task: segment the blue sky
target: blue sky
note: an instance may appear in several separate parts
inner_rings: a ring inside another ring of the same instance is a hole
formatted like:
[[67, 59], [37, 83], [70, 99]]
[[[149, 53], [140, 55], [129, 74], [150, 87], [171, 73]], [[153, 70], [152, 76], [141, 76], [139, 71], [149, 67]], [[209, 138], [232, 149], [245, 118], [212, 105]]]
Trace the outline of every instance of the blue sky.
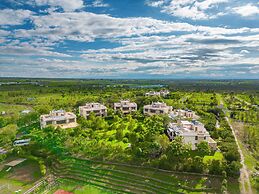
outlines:
[[177, 78], [242, 79], [259, 79], [259, 2], [255, 0], [0, 0], [0, 77], [39, 77], [62, 78], [132, 78], [173, 79]]

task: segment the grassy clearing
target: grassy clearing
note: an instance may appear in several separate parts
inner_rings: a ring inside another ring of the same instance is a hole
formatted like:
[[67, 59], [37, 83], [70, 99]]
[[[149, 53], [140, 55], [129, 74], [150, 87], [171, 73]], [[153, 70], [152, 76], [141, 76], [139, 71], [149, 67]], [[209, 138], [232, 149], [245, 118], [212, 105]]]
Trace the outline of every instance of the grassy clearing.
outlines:
[[203, 163], [208, 164], [206, 163], [210, 163], [208, 162], [212, 160], [217, 160], [222, 161], [224, 158], [223, 154], [220, 152], [214, 152], [216, 153], [212, 156], [204, 156], [203, 161]]
[[0, 114], [3, 111], [7, 112], [6, 113], [6, 115], [4, 116], [9, 117], [14, 117], [18, 118], [20, 114], [20, 112], [26, 109], [31, 109], [31, 107], [23, 105], [19, 105], [9, 104], [0, 103]]

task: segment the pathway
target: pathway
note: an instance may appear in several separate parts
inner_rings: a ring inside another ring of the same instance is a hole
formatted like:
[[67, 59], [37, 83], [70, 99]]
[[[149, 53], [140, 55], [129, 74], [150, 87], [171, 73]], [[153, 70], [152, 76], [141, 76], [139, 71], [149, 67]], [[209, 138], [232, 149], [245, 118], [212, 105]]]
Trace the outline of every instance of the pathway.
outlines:
[[236, 142], [238, 149], [238, 153], [239, 151], [241, 161], [240, 162], [242, 166], [242, 168], [240, 170], [240, 178], [239, 180], [241, 184], [241, 193], [244, 194], [251, 194], [253, 193], [252, 190], [249, 178], [249, 173], [246, 166], [244, 162], [244, 156], [242, 151], [237, 140], [237, 138], [234, 130], [230, 122], [229, 121], [228, 117], [225, 117], [225, 118], [229, 125], [231, 129]]
[[[227, 116], [226, 117], [226, 112], [229, 110], [223, 109], [222, 109], [225, 115], [225, 118], [232, 131], [232, 133], [234, 137], [238, 150], [238, 151], [240, 155], [240, 162], [242, 166], [242, 168], [240, 170], [240, 176], [239, 181], [241, 185], [241, 194], [253, 194], [251, 185], [249, 177], [249, 173], [246, 166], [244, 162], [244, 156], [239, 144], [236, 136], [235, 131], [232, 126]], [[220, 103], [224, 108], [224, 103], [222, 99], [220, 99]]]

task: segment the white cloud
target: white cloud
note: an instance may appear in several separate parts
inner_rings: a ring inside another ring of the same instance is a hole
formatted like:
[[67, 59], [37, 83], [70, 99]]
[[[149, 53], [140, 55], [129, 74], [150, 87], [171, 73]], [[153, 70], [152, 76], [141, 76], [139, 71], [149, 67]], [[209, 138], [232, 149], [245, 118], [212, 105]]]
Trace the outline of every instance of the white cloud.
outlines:
[[155, 1], [149, 0], [150, 1], [146, 1], [146, 4], [152, 7], [160, 7], [165, 3], [164, 0]]
[[242, 54], [246, 54], [251, 53], [249, 51], [245, 50], [241, 50], [240, 53]]
[[34, 13], [28, 10], [20, 10], [6, 9], [2, 9], [4, 10], [0, 10], [0, 25], [20, 25], [24, 23], [25, 19], [26, 19], [30, 18], [33, 14]]
[[234, 12], [244, 17], [252, 16], [255, 15], [259, 14], [259, 7], [255, 6], [257, 5], [248, 4], [247, 5], [233, 8]]
[[93, 0], [92, 7], [109, 7], [110, 5], [106, 3], [103, 2], [103, 0], [95, 0], [94, 2]]
[[[41, 16], [31, 16], [31, 19], [35, 25], [35, 28], [30, 30], [23, 30], [25, 29], [16, 30], [15, 35], [16, 38], [35, 38], [39, 39], [43, 38], [48, 40], [49, 43], [66, 40], [71, 40], [85, 42], [93, 41], [97, 38], [103, 38], [112, 39], [120, 37], [143, 36], [162, 33], [185, 32], [200, 33], [210, 35], [222, 35], [226, 34], [233, 35], [233, 34], [250, 32], [251, 28], [242, 28], [232, 29], [220, 27], [196, 26], [187, 23], [175, 22], [171, 22], [142, 17], [128, 18], [117, 18], [103, 14], [97, 14], [86, 12], [67, 12], [63, 13], [53, 12], [49, 14]], [[254, 27], [253, 31], [259, 30]]]
[[20, 45], [19, 46], [13, 45], [0, 46], [0, 56], [10, 55], [15, 56], [41, 56], [58, 57], [69, 57], [69, 55], [52, 51], [49, 48], [45, 47], [36, 47], [32, 46], [28, 43], [20, 43]]
[[219, 13], [212, 13], [206, 12], [210, 9], [217, 8], [218, 4], [226, 3], [230, 0], [205, 0], [201, 1], [195, 0], [177, 0], [179, 1], [173, 0], [168, 0], [152, 1], [150, 0], [145, 3], [150, 6], [159, 7], [163, 10], [161, 11], [171, 15], [183, 18], [189, 18], [195, 20], [201, 20], [213, 18], [223, 15]]
[[134, 35], [137, 36], [148, 34], [166, 33], [180, 31], [192, 31], [197, 28], [187, 23], [176, 23], [153, 19], [151, 18], [118, 18], [112, 17], [108, 15], [102, 14], [97, 14], [86, 12], [80, 12], [62, 13], [54, 12], [50, 14], [42, 16], [34, 16], [31, 18], [35, 25], [35, 29], [27, 30], [20, 29], [16, 31], [16, 37], [24, 38], [39, 37], [47, 37], [49, 41], [71, 40], [82, 41], [92, 41], [98, 38], [113, 38], [125, 36], [129, 37]]
[[56, 6], [62, 7], [64, 11], [74, 11], [74, 10], [82, 8], [84, 5], [84, 4], [83, 0], [35, 0], [34, 4], [35, 3], [38, 7], [39, 6], [47, 5], [55, 7]]

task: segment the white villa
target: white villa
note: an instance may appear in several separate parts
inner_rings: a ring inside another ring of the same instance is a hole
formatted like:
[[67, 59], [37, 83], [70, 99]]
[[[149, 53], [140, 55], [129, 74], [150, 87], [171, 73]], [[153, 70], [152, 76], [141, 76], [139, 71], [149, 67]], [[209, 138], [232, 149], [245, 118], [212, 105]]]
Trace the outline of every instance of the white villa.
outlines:
[[172, 111], [169, 116], [171, 117], [169, 118], [175, 118], [177, 117], [182, 118], [193, 119], [197, 119], [200, 117], [196, 115], [194, 111], [187, 109], [184, 110], [180, 109], [176, 109]]
[[167, 135], [169, 136], [170, 140], [172, 140], [176, 137], [174, 136], [179, 136], [183, 137], [183, 142], [187, 144], [191, 144], [193, 150], [195, 150], [198, 143], [199, 143], [202, 141], [206, 141], [212, 149], [216, 149], [217, 145], [217, 143], [211, 138], [209, 133], [206, 129], [203, 124], [195, 120], [191, 121], [180, 120], [179, 119], [177, 123], [170, 123], [168, 128], [167, 131]]
[[154, 102], [150, 105], [145, 105], [143, 111], [145, 112], [143, 113], [149, 115], [152, 116], [150, 115], [161, 114], [169, 114], [172, 110], [172, 106], [167, 106], [166, 103], [160, 102]]
[[54, 111], [50, 111], [50, 113], [45, 115], [41, 115], [40, 118], [40, 122], [41, 128], [44, 128], [49, 125], [53, 125], [54, 127], [69, 128], [73, 128], [77, 126], [76, 117], [77, 116], [73, 113], [64, 111], [65, 110], [52, 110]]
[[145, 96], [160, 96], [160, 92], [150, 91], [146, 93], [145, 92]]
[[170, 93], [169, 90], [161, 90], [160, 93], [160, 95], [164, 97], [168, 95]]
[[163, 96], [164, 97], [168, 95], [169, 93], [169, 91], [167, 90], [160, 90], [159, 92], [151, 91], [150, 91], [146, 93], [145, 92], [145, 96]]
[[124, 114], [128, 114], [132, 112], [137, 111], [137, 104], [135, 102], [131, 102], [128, 100], [121, 100], [120, 102], [116, 103], [114, 103], [114, 110], [116, 111], [121, 110]]
[[79, 111], [80, 115], [86, 118], [90, 115], [91, 112], [94, 112], [96, 116], [107, 116], [107, 107], [99, 103], [87, 103], [83, 106], [79, 106]]

